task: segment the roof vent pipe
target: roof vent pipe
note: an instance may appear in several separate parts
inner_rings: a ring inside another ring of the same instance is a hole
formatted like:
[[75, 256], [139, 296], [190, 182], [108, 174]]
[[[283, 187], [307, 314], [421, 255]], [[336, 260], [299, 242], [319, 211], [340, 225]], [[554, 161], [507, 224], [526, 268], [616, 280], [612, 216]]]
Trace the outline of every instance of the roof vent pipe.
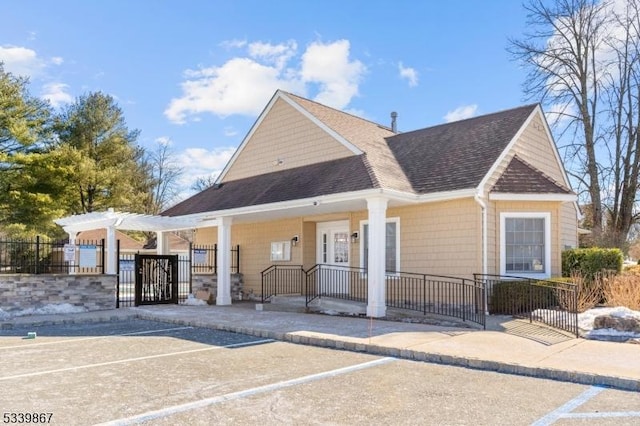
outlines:
[[394, 111], [392, 112], [391, 113], [391, 129], [393, 133], [397, 133], [397, 125], [396, 121], [398, 114], [398, 113]]

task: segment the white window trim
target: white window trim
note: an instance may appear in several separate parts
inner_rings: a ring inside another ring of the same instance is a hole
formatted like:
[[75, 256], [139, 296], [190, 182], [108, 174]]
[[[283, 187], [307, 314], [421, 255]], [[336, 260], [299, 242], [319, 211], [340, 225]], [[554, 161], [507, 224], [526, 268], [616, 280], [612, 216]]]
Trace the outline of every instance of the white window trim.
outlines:
[[[401, 264], [400, 259], [401, 250], [400, 245], [400, 217], [389, 217], [385, 219], [385, 224], [392, 222], [396, 224], [396, 262], [395, 271], [399, 273]], [[364, 225], [368, 225], [368, 220], [361, 220], [359, 233], [360, 237], [360, 245], [359, 252], [360, 262], [359, 264], [362, 268], [365, 263], [364, 260]]]
[[270, 261], [291, 261], [291, 241], [278, 241], [276, 242], [271, 242], [271, 250]]
[[[551, 247], [552, 243], [551, 238], [551, 212], [502, 212], [500, 215], [500, 271], [501, 275], [511, 275], [520, 276], [526, 278], [536, 278], [541, 279], [546, 278], [550, 278], [551, 274]], [[505, 224], [507, 218], [531, 218], [544, 219], [545, 229], [545, 272], [539, 273], [526, 273], [522, 272], [514, 273], [506, 273], [506, 239]]]

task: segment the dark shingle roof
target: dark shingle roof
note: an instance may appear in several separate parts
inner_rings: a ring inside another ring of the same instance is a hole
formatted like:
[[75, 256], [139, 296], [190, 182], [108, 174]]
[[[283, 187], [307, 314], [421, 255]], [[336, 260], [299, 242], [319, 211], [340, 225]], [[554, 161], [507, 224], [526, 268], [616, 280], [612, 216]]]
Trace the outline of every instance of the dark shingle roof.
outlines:
[[359, 155], [261, 175], [227, 182], [218, 187], [211, 187], [187, 199], [163, 212], [164, 216], [175, 216], [230, 209], [319, 196], [374, 188], [376, 185], [372, 181], [366, 155]]
[[418, 193], [425, 193], [473, 188], [477, 187], [481, 181], [535, 108], [536, 104], [522, 107], [397, 135], [387, 138], [388, 144], [414, 189]]
[[547, 193], [570, 194], [573, 192], [560, 184], [537, 169], [523, 161], [515, 155], [501, 176], [493, 187], [491, 192], [500, 193]]

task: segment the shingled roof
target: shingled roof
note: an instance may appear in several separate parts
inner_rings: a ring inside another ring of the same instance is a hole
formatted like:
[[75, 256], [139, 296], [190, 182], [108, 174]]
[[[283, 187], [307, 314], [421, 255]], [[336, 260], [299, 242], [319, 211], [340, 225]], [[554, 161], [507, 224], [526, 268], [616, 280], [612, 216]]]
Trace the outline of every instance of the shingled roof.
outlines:
[[327, 126], [350, 142], [366, 154], [373, 174], [372, 178], [383, 188], [412, 192], [412, 187], [386, 142], [385, 139], [394, 135], [391, 129], [381, 125], [292, 94], [288, 93], [286, 95]]
[[176, 216], [265, 204], [374, 188], [378, 186], [371, 179], [366, 155], [360, 155], [304, 166], [227, 182], [217, 186], [213, 186], [170, 208], [161, 214], [167, 216]]
[[[277, 92], [276, 96], [284, 96], [296, 103], [313, 117], [361, 150], [364, 154], [226, 182], [203, 191], [165, 211], [163, 215], [176, 216], [223, 210], [375, 188], [391, 189], [407, 193], [423, 194], [476, 188], [519, 131], [537, 106], [531, 105], [396, 135], [387, 127], [285, 92]], [[513, 191], [522, 187], [523, 173], [535, 173], [534, 177], [529, 176], [528, 188], [570, 192], [536, 170], [532, 171], [518, 162], [511, 162], [507, 176], [496, 184], [494, 191]]]
[[535, 193], [572, 194], [571, 190], [560, 184], [537, 169], [525, 162], [515, 155], [501, 176], [492, 188], [491, 192], [502, 193]]
[[401, 134], [386, 139], [388, 144], [411, 184], [416, 193], [426, 193], [464, 189], [477, 187], [496, 161], [536, 107], [536, 105], [529, 105], [521, 107]]

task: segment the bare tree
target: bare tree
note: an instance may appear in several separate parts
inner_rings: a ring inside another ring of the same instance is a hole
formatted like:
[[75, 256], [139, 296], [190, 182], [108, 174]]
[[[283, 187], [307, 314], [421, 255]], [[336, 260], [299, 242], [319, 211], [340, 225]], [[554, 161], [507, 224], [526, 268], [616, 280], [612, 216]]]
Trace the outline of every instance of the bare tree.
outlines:
[[640, 0], [613, 1], [587, 0], [557, 0], [550, 5], [542, 0], [531, 0], [527, 6], [529, 23], [533, 32], [525, 35], [523, 40], [510, 40], [510, 52], [530, 69], [524, 92], [530, 97], [540, 99], [555, 118], [553, 124], [570, 174], [585, 202], [592, 224], [596, 243], [624, 248], [632, 227], [639, 219], [636, 204], [640, 183], [640, 38]]
[[532, 0], [524, 6], [528, 12], [528, 26], [532, 30], [521, 39], [509, 40], [511, 54], [528, 67], [529, 71], [524, 88], [526, 95], [543, 103], [549, 112], [555, 112], [554, 129], [559, 130], [559, 138], [563, 143], [565, 161], [569, 166], [569, 172], [576, 183], [581, 194], [585, 192], [591, 205], [593, 218], [592, 231], [598, 237], [602, 231], [602, 219], [601, 176], [603, 172], [598, 161], [596, 146], [602, 136], [598, 121], [602, 109], [600, 98], [603, 65], [598, 54], [605, 46], [609, 16], [605, 13], [606, 5], [596, 0], [557, 0], [554, 4], [540, 0]]
[[612, 245], [623, 247], [633, 224], [637, 221], [636, 204], [636, 195], [639, 189], [640, 165], [640, 135], [638, 131], [640, 118], [640, 0], [627, 0], [618, 11], [613, 7], [610, 13], [613, 19], [608, 42], [610, 61], [603, 78], [606, 89], [607, 107], [606, 111], [608, 127], [606, 134], [610, 137], [607, 145], [609, 156], [610, 172], [607, 176], [605, 188], [609, 189], [607, 213], [609, 238]]
[[192, 184], [191, 189], [195, 191], [201, 192], [214, 185], [216, 181], [216, 177], [212, 175], [205, 177], [200, 177]]
[[155, 151], [148, 152], [143, 161], [148, 175], [151, 180], [148, 186], [147, 214], [158, 214], [169, 206], [179, 196], [179, 178], [183, 175], [183, 170], [175, 161], [174, 153], [171, 148], [171, 141], [167, 139], [159, 139]]

